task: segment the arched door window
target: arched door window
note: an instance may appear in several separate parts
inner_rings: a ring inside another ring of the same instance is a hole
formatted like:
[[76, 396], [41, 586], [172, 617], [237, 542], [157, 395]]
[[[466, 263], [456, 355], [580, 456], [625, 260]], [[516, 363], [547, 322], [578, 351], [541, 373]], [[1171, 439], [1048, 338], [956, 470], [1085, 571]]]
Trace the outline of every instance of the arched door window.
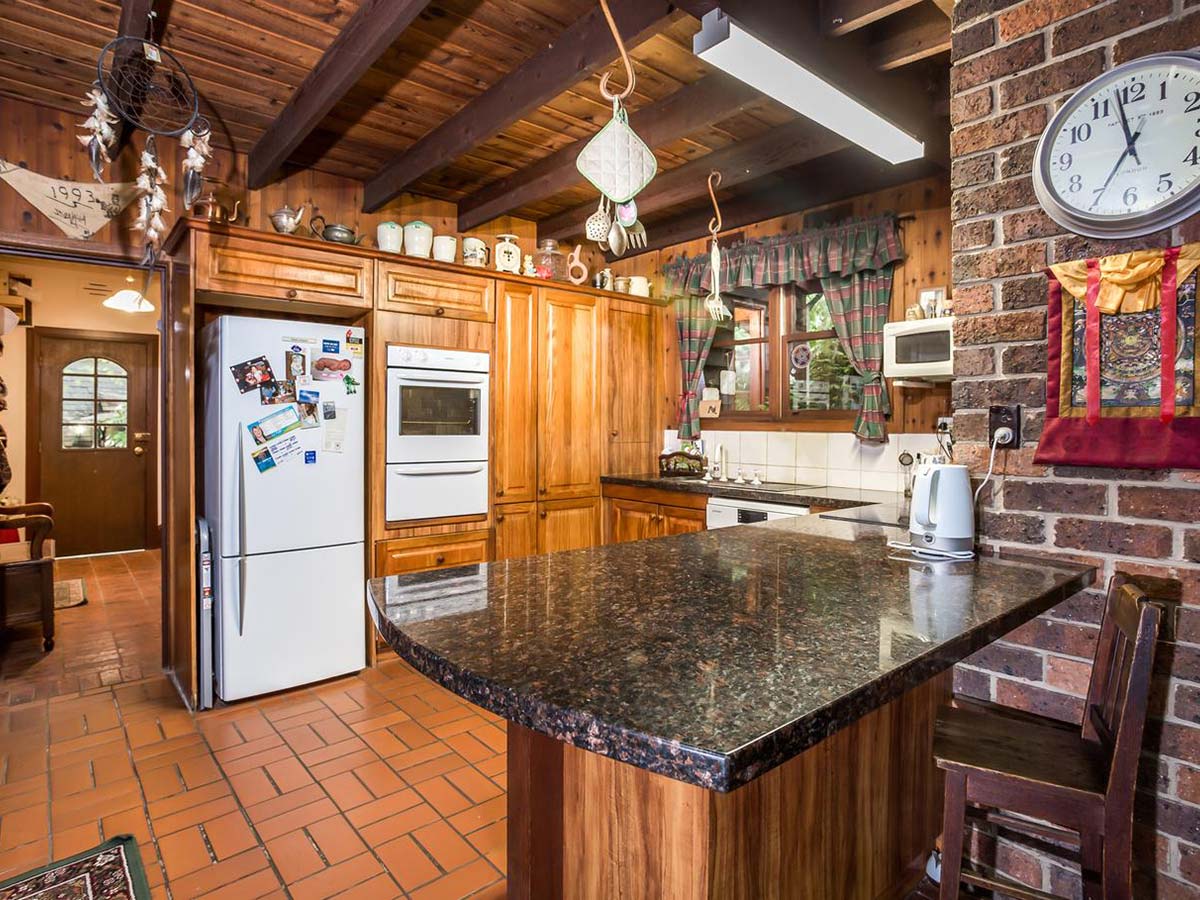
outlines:
[[111, 360], [99, 357], [89, 357], [74, 360], [62, 369], [62, 401], [61, 418], [62, 446], [64, 450], [87, 449], [124, 449], [127, 445], [128, 415], [128, 374], [125, 368]]

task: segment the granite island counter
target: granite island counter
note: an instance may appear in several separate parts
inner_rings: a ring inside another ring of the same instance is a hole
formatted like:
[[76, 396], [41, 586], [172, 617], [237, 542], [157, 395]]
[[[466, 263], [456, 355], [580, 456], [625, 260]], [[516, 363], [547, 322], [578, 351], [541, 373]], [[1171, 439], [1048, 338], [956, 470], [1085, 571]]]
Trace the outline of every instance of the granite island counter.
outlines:
[[950, 666], [1090, 584], [1094, 573], [1086, 567], [1002, 559], [930, 563], [908, 561], [888, 552], [885, 541], [902, 533], [881, 527], [807, 517], [371, 581], [369, 609], [379, 630], [397, 653], [430, 679], [509, 720], [509, 896], [882, 897], [917, 872], [939, 829], [941, 780], [930, 756], [933, 716], [949, 694]]

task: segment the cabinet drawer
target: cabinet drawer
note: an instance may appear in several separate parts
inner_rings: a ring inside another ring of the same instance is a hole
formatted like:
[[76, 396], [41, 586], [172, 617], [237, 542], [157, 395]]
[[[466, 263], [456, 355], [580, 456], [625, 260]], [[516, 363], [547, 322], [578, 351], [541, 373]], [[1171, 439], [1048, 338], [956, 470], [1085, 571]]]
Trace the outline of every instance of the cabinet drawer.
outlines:
[[375, 573], [377, 577], [487, 562], [491, 555], [491, 531], [431, 535], [383, 541], [376, 543]]
[[377, 274], [377, 305], [380, 309], [479, 321], [494, 321], [494, 283], [493, 279], [447, 273], [397, 264], [379, 263]]
[[372, 260], [312, 247], [278, 245], [246, 238], [201, 233], [197, 235], [197, 290], [302, 302], [369, 308], [372, 301]]

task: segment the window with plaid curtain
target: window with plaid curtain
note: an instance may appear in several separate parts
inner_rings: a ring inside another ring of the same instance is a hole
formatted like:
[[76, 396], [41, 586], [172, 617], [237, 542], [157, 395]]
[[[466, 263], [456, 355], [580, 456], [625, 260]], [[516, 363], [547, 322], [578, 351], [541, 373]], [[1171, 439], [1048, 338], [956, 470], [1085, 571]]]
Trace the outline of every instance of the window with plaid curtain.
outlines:
[[702, 296], [686, 296], [678, 299], [675, 305], [682, 374], [682, 387], [679, 404], [679, 437], [688, 441], [700, 436], [699, 411], [699, 395], [705, 362], [712, 344], [716, 329], [716, 323], [709, 315]]

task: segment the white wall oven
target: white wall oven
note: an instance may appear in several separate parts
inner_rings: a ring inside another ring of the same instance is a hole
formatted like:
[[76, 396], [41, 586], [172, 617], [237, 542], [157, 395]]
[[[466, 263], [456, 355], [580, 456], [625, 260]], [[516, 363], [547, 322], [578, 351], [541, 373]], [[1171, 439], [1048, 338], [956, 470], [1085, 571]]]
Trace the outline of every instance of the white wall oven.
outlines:
[[385, 511], [388, 522], [486, 513], [488, 500], [489, 358], [486, 353], [394, 345], [387, 346], [387, 414]]

